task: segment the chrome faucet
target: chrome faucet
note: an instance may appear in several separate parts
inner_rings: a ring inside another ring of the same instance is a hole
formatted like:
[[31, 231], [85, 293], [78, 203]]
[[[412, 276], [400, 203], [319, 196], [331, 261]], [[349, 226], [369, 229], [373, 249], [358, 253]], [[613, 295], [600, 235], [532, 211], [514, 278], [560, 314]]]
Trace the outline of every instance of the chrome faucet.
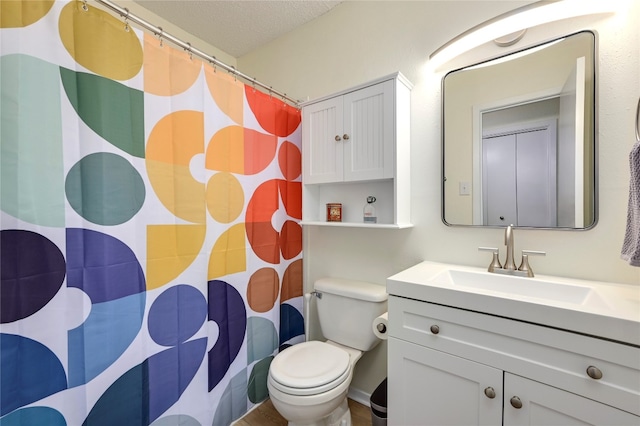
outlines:
[[516, 270], [516, 266], [514, 260], [514, 238], [513, 233], [512, 224], [505, 228], [504, 243], [506, 246], [506, 258], [505, 263], [502, 269], [509, 270]]
[[495, 273], [521, 276], [532, 277], [534, 276], [533, 271], [530, 266], [528, 260], [528, 255], [546, 255], [544, 251], [522, 250], [522, 260], [520, 266], [517, 268], [514, 260], [514, 235], [513, 226], [512, 224], [506, 227], [504, 237], [504, 243], [506, 247], [506, 257], [504, 266], [501, 265], [499, 259], [499, 249], [490, 247], [479, 247], [479, 250], [490, 251], [493, 253], [492, 261], [488, 268], [488, 272]]

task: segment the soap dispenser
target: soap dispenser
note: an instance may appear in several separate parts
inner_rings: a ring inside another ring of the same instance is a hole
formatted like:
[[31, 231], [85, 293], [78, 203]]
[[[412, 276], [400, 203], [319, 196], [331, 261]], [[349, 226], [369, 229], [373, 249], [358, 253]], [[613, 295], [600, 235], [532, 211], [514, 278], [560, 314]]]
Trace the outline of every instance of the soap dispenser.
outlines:
[[377, 199], [373, 196], [368, 196], [366, 201], [367, 201], [363, 209], [363, 213], [364, 223], [377, 223], [377, 218], [375, 208], [373, 204]]

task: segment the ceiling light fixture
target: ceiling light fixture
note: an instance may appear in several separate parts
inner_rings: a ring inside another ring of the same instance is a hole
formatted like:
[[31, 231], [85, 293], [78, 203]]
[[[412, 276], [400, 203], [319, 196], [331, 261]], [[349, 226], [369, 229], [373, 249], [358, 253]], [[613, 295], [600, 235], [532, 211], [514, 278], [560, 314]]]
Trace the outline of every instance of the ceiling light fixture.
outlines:
[[543, 24], [568, 18], [603, 13], [615, 12], [620, 6], [621, 1], [585, 0], [542, 0], [513, 10], [486, 21], [468, 30], [449, 41], [432, 53], [429, 57], [429, 66], [434, 69], [461, 54], [490, 41], [494, 40], [499, 45], [507, 46], [515, 43], [521, 39], [526, 29]]

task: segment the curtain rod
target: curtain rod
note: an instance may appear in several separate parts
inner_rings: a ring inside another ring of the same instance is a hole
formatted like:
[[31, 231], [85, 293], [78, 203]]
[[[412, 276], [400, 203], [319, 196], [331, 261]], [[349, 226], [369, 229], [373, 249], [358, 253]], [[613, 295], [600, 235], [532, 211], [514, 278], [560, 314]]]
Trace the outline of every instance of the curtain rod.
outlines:
[[[222, 62], [215, 57], [207, 54], [199, 49], [192, 47], [190, 43], [185, 42], [170, 34], [163, 31], [162, 27], [157, 27], [137, 16], [130, 13], [128, 9], [121, 7], [109, 0], [94, 0], [125, 18], [125, 20], [131, 21], [152, 32], [161, 39], [165, 39], [184, 49], [190, 53], [198, 56], [224, 69], [230, 73], [245, 80], [250, 82], [255, 86], [259, 86], [266, 90], [271, 94], [278, 96], [299, 108], [299, 102], [263, 83], [239, 71], [233, 66], [228, 65]], [[86, 4], [87, 0], [82, 1]]]

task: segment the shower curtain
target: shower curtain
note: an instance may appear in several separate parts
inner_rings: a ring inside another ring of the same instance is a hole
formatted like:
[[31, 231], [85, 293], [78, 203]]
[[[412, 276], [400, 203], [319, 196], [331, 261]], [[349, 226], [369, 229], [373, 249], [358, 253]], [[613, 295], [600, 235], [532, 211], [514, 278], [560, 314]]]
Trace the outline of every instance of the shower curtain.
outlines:
[[300, 112], [224, 72], [88, 3], [45, 0], [4, 1], [0, 2], [0, 276], [0, 425], [119, 425], [228, 425], [267, 397], [266, 379], [271, 358], [281, 349], [304, 339], [302, 308], [302, 266]]

